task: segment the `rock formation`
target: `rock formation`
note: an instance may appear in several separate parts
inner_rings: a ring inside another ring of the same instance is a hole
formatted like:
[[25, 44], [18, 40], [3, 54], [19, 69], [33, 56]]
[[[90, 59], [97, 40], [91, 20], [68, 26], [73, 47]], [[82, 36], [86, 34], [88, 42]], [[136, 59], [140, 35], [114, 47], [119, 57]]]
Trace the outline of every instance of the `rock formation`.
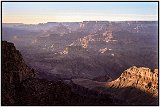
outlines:
[[[19, 80], [21, 81], [29, 77], [33, 77], [34, 75], [34, 70], [28, 67], [25, 63], [20, 52], [17, 50], [16, 49], [13, 43], [8, 43], [10, 42], [3, 41], [2, 44], [2, 64], [4, 65], [2, 69], [2, 72], [5, 73], [10, 73], [14, 75], [14, 74], [18, 76], [19, 76]], [[11, 81], [13, 78], [14, 77], [10, 77]]]
[[139, 89], [143, 91], [147, 92], [156, 96], [158, 96], [158, 69], [154, 69], [153, 73], [151, 70], [151, 69], [143, 67], [138, 68], [134, 66], [130, 68], [123, 72], [119, 78], [109, 83], [106, 84], [108, 85], [112, 85], [112, 87], [120, 88], [124, 87], [128, 87], [131, 86]]
[[106, 42], [110, 41], [113, 37], [112, 35], [112, 31], [108, 30], [110, 31], [106, 31], [103, 33], [103, 37], [104, 37]]
[[10, 43], [6, 41], [2, 41], [2, 73], [1, 71], [2, 77], [2, 105], [3, 103], [8, 104], [13, 104], [15, 103], [15, 99], [16, 93], [15, 88], [17, 88], [18, 87], [20, 82], [26, 79], [34, 76], [34, 70], [28, 67], [25, 63], [20, 52], [17, 50], [16, 49], [13, 43]]
[[[154, 71], [151, 71], [151, 69], [144, 67], [136, 68], [138, 67], [134, 66], [126, 70], [122, 73], [120, 77], [113, 81], [109, 82], [107, 82], [106, 86], [110, 88], [117, 89], [121, 89], [121, 91], [117, 92], [115, 92], [115, 96], [123, 99], [128, 101], [129, 103], [141, 105], [150, 104], [154, 104], [152, 105], [158, 104], [158, 69], [154, 69]], [[125, 96], [121, 95], [123, 94], [127, 94]], [[138, 91], [136, 92], [135, 89], [140, 91]]]
[[[142, 67], [138, 68], [134, 66], [133, 66], [122, 73], [120, 77], [115, 80], [112, 81], [111, 79], [106, 82], [102, 81], [100, 82], [97, 78], [92, 80], [86, 79], [73, 79], [73, 83], [74, 83], [82, 87], [97, 91], [97, 92], [109, 95], [111, 95], [111, 98], [120, 100], [126, 103], [122, 104], [119, 105], [158, 105], [158, 69], [156, 69], [152, 72], [149, 68]], [[103, 78], [102, 76], [101, 78]]]
[[[118, 104], [112, 99], [107, 95], [103, 95], [98, 93], [76, 85], [77, 84], [72, 84], [68, 85], [64, 83], [64, 82], [60, 80], [50, 81], [43, 79], [39, 79], [35, 77], [34, 76], [34, 70], [28, 67], [25, 63], [20, 53], [15, 47], [13, 43], [5, 42], [7, 41], [2, 41], [2, 95], [2, 105], [8, 106], [15, 105], [13, 106], [22, 105], [44, 105], [74, 105], [113, 105]], [[90, 93], [88, 94], [80, 94], [82, 93]]]
[[[24, 61], [19, 51], [15, 47], [13, 43], [5, 42], [7, 41], [2, 41], [2, 73], [1, 71], [2, 77], [2, 101], [2, 105], [158, 105], [158, 68], [152, 71], [148, 68], [143, 67], [139, 68], [134, 66], [130, 68], [123, 72], [119, 78], [113, 81], [105, 83], [106, 82], [94, 82], [91, 80], [78, 80], [65, 83], [65, 81], [60, 80], [50, 81], [43, 79], [35, 78], [34, 75], [35, 75], [34, 70], [27, 66]], [[107, 77], [106, 80], [111, 79]], [[95, 78], [96, 81], [99, 78]], [[80, 85], [85, 85], [83, 86]]]
[[88, 46], [89, 41], [88, 38], [84, 37], [85, 38], [80, 39], [81, 44], [83, 48], [87, 48]]

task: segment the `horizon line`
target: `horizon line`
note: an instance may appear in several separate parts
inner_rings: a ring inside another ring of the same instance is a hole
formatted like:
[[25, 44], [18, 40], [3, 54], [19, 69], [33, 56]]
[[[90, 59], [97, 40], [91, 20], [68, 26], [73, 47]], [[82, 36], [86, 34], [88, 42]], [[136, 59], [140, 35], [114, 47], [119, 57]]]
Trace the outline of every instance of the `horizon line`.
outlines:
[[79, 23], [83, 22], [87, 21], [85, 22], [89, 21], [87, 22], [91, 21], [95, 22], [99, 21], [99, 22], [103, 21], [114, 22], [120, 22], [131, 21], [129, 22], [133, 21], [140, 22], [140, 21], [144, 21], [149, 22], [150, 21], [154, 21], [158, 22], [158, 20], [117, 20], [113, 21], [105, 20], [86, 20], [82, 21], [56, 21], [58, 22], [55, 21], [51, 22], [53, 21], [45, 22], [34, 23], [30, 23], [16, 22], [5, 22], [3, 23], [2, 21], [2, 24], [24, 24], [29, 25], [30, 24], [35, 25], [40, 24], [53, 23], [64, 23], [68, 22], [69, 23], [74, 23], [72, 22]]

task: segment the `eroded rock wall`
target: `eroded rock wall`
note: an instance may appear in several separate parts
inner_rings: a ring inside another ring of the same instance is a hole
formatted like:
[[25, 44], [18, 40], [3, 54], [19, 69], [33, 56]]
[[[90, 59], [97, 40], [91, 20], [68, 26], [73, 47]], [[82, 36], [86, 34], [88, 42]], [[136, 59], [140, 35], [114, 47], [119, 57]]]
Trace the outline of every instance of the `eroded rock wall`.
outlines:
[[134, 66], [130, 68], [123, 72], [120, 77], [115, 80], [106, 84], [111, 87], [121, 88], [126, 87], [130, 87], [128, 86], [134, 87], [143, 91], [151, 94], [155, 96], [158, 96], [158, 69], [154, 69], [154, 71], [151, 71], [151, 69], [144, 67], [136, 68], [138, 67]]

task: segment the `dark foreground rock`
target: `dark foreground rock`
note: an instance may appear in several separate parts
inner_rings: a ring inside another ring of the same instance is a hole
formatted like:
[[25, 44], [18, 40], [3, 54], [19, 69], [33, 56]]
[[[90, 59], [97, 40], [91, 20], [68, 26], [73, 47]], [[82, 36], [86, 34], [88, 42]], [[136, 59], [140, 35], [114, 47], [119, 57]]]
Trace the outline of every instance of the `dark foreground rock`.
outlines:
[[[82, 87], [75, 85], [77, 84], [72, 84], [68, 85], [61, 81], [55, 80], [57, 81], [47, 81], [49, 80], [34, 78], [35, 74], [34, 70], [28, 67], [25, 63], [20, 53], [15, 47], [13, 43], [5, 42], [7, 41], [2, 41], [2, 101], [2, 105], [54, 105], [114, 105], [119, 104], [114, 102], [117, 101], [112, 99], [111, 99], [109, 95], [104, 95], [99, 93], [95, 91], [88, 90], [87, 88], [80, 88]], [[73, 91], [73, 88], [77, 89], [75, 90], [77, 91]], [[122, 103], [120, 100], [119, 103]], [[80, 94], [83, 93], [85, 94]]]
[[17, 51], [13, 43], [10, 43], [6, 41], [2, 41], [2, 72], [1, 70], [2, 78], [2, 105], [12, 105], [16, 103], [15, 100], [17, 96], [16, 95], [16, 89], [22, 81], [28, 78], [30, 78], [34, 77], [34, 70], [28, 67], [25, 63], [22, 57], [22, 56], [18, 50]]
[[[30, 105], [42, 106], [57, 105], [158, 105], [158, 72], [157, 68], [154, 72], [150, 72], [150, 70], [145, 68], [137, 68], [133, 67], [124, 72], [119, 78], [113, 81], [105, 83], [102, 87], [97, 81], [92, 84], [92, 80], [84, 80], [87, 82], [80, 82], [80, 80], [76, 83], [72, 80], [67, 80], [65, 81], [57, 79], [53, 81], [48, 81], [50, 80], [36, 78], [35, 71], [26, 65], [19, 51], [15, 47], [13, 43], [5, 42], [7, 41], [2, 41], [2, 70], [1, 74], [2, 80], [1, 90], [2, 88], [1, 101], [3, 106]], [[110, 79], [106, 77], [102, 77], [106, 80], [101, 80], [99, 81], [104, 81]], [[137, 87], [144, 89], [144, 91], [138, 90], [137, 91]], [[98, 80], [100, 78], [96, 78], [93, 80]], [[138, 81], [138, 85], [134, 84]], [[145, 93], [147, 92], [152, 93], [152, 94]]]

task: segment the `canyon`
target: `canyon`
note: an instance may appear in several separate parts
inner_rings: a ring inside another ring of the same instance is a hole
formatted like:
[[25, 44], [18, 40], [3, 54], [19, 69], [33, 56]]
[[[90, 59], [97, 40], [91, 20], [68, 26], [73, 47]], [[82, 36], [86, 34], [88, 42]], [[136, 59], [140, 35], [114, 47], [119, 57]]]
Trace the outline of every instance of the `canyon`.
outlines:
[[126, 70], [122, 73], [120, 77], [114, 80], [109, 79], [105, 82], [100, 82], [95, 80], [80, 78], [73, 79], [67, 80], [54, 80], [50, 81], [45, 79], [40, 79], [35, 76], [36, 72], [32, 69], [26, 65], [20, 52], [15, 48], [14, 44], [6, 41], [2, 41], [2, 105], [158, 105], [158, 68], [152, 71], [148, 68], [142, 67], [138, 68], [134, 66]]
[[84, 21], [82, 22], [52, 22], [33, 24], [2, 23], [2, 43], [1, 47], [2, 51], [2, 105], [158, 105], [158, 62], [158, 21]]

